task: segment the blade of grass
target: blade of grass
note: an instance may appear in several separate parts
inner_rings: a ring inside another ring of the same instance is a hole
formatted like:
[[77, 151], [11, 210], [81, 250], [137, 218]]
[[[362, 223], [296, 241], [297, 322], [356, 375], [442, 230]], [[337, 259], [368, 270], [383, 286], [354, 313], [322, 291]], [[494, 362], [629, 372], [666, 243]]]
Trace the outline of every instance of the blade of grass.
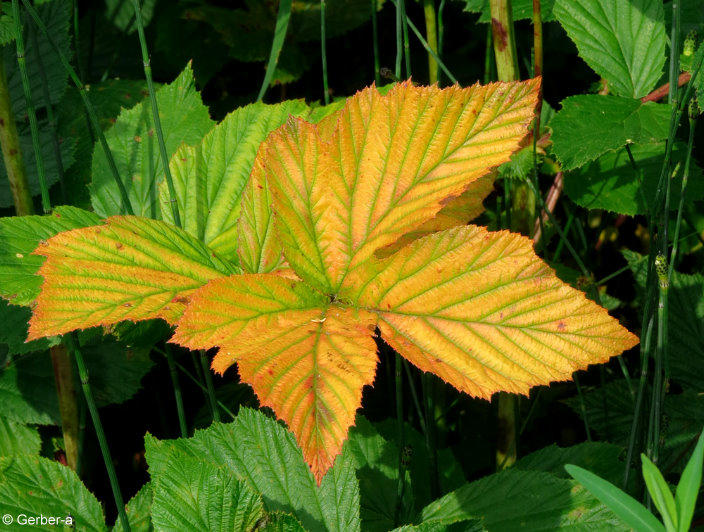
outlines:
[[58, 56], [64, 68], [79, 92], [81, 98], [90, 118], [91, 124], [105, 153], [110, 168], [121, 196], [123, 204], [123, 208], [127, 214], [134, 214], [125, 186], [120, 177], [116, 164], [99, 123], [93, 106], [88, 97], [86, 88], [65, 56], [49, 33], [45, 25], [32, 5], [29, 0], [22, 0], [24, 6], [27, 12], [33, 19], [43, 36], [47, 39]]
[[256, 100], [261, 102], [270, 84], [274, 74], [283, 45], [287, 30], [291, 14], [292, 0], [281, 0], [279, 6], [272, 45], [265, 75], [262, 85]]
[[145, 76], [147, 84], [151, 106], [154, 125], [158, 141], [160, 154], [165, 178], [167, 185], [174, 223], [178, 228], [182, 227], [176, 194], [170, 169], [168, 154], [166, 148], [153, 81], [150, 58], [147, 46], [139, 0], [132, 0], [133, 9], [139, 38]]
[[215, 395], [214, 386], [206, 352], [204, 350], [200, 350], [200, 360], [206, 386], [207, 394], [213, 417], [213, 421], [220, 422], [220, 416]]
[[665, 527], [668, 532], [676, 532], [678, 528], [678, 522], [677, 511], [674, 498], [667, 483], [655, 464], [645, 455], [641, 453], [642, 467], [642, 473], [649, 493], [664, 522]]
[[16, 53], [26, 104], [27, 113], [29, 120], [37, 172], [40, 186], [41, 194], [42, 207], [45, 214], [49, 212], [51, 208], [49, 194], [39, 140], [39, 134], [36, 113], [31, 92], [31, 87], [27, 71], [23, 30], [19, 7], [19, 0], [12, 0], [12, 9], [15, 32]]
[[678, 512], [679, 526], [679, 532], [685, 532], [689, 530], [694, 513], [697, 500], [702, 479], [702, 470], [704, 463], [704, 430], [700, 435], [696, 446], [680, 478], [676, 491], [675, 500]]
[[612, 511], [627, 525], [640, 532], [660, 532], [665, 530], [662, 524], [644, 507], [637, 501], [607, 481], [588, 471], [577, 466], [569, 464], [564, 467], [569, 474]]

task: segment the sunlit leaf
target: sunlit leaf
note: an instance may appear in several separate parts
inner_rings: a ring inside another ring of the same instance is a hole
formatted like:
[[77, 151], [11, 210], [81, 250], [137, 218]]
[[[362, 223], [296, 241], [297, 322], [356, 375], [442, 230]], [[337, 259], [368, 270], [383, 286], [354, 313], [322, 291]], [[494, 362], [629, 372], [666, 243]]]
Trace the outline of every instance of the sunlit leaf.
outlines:
[[182, 319], [173, 340], [193, 349], [220, 346], [220, 351], [213, 361], [212, 368], [220, 374], [237, 361], [241, 378], [252, 385], [262, 405], [272, 407], [293, 431], [314, 474], [319, 482], [340, 451], [361, 400], [363, 386], [373, 382], [377, 362], [376, 345], [371, 336], [376, 318], [368, 312], [326, 306], [324, 298], [307, 288], [305, 284], [281, 277], [261, 275], [240, 275], [211, 283], [197, 292]]
[[[303, 101], [294, 100], [275, 105], [256, 103], [238, 109], [231, 113], [195, 146], [182, 145], [176, 152], [170, 162], [179, 213], [185, 230], [206, 244], [223, 258], [234, 258], [237, 241], [237, 221], [240, 214], [240, 200], [252, 168], [259, 145], [273, 129], [277, 128], [291, 115], [304, 114], [308, 109]], [[168, 206], [170, 198], [167, 184], [163, 180], [159, 188], [163, 219], [173, 224], [172, 210]]]
[[499, 390], [526, 393], [534, 385], [570, 379], [573, 372], [590, 364], [602, 362], [638, 343], [637, 338], [627, 331], [603, 309], [558, 279], [550, 268], [535, 255], [528, 238], [508, 232], [490, 232], [475, 226], [466, 226], [429, 236], [404, 248], [389, 258], [356, 271], [342, 293], [360, 307], [378, 313], [379, 327], [385, 340], [401, 354], [424, 371], [430, 371], [459, 389], [475, 396], [488, 398]]
[[38, 272], [45, 279], [30, 323], [28, 339], [61, 334], [72, 330], [116, 323], [123, 320], [136, 320], [162, 318], [172, 323], [180, 316], [192, 291], [210, 280], [235, 271], [234, 267], [218, 258], [210, 250], [187, 234], [163, 222], [130, 216], [111, 217], [102, 225], [60, 233], [39, 246], [35, 253], [48, 257]]

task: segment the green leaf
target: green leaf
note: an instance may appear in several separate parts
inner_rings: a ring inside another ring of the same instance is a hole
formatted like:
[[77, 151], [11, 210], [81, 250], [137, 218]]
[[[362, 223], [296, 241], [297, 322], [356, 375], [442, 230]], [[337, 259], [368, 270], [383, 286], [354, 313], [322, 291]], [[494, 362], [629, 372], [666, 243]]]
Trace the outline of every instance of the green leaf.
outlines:
[[676, 491], [675, 499], [678, 517], [679, 532], [685, 532], [689, 530], [692, 521], [702, 479], [702, 468], [704, 464], [704, 431], [702, 431], [698, 439], [697, 444], [680, 478]]
[[41, 241], [66, 230], [98, 224], [100, 219], [92, 213], [73, 207], [57, 207], [51, 215], [38, 216], [9, 217], [0, 219], [0, 296], [8, 299], [11, 303], [19, 305], [28, 305], [37, 297], [42, 280], [36, 273], [39, 267], [44, 261], [43, 257], [31, 254]]
[[[52, 516], [64, 519], [70, 518], [72, 522], [64, 521], [58, 526], [65, 525], [83, 531], [102, 531], [106, 530], [103, 512], [99, 502], [82, 483], [74, 471], [58, 463], [39, 456], [24, 455], [0, 458], [0, 514], [8, 514], [17, 519], [21, 513], [27, 517]], [[56, 531], [57, 524], [44, 523], [32, 528], [34, 530]], [[18, 519], [18, 529], [24, 528]]]
[[[67, 197], [71, 199], [71, 204], [85, 208], [90, 208], [90, 198], [87, 186], [91, 179], [91, 162], [93, 157], [95, 134], [89, 124], [86, 113], [82, 110], [84, 105], [77, 89], [69, 87], [56, 110], [59, 137], [75, 139], [74, 161], [72, 165], [65, 164], [64, 184]], [[112, 125], [121, 110], [131, 108], [147, 95], [145, 81], [113, 79], [89, 85], [86, 93], [94, 108], [101, 128], [104, 130]], [[103, 148], [96, 146], [99, 151]]]
[[[565, 191], [576, 204], [591, 209], [603, 209], [626, 215], [646, 214], [653, 206], [665, 152], [665, 143], [631, 145], [630, 148], [636, 164], [635, 169], [625, 148], [605, 154], [597, 160], [565, 175]], [[688, 203], [704, 197], [704, 182], [701, 178], [702, 171], [694, 162], [690, 169], [689, 183], [685, 200]], [[681, 192], [683, 164], [680, 164], [678, 173], [671, 181], [671, 194], [670, 205], [672, 209], [677, 209]], [[686, 145], [677, 142], [673, 147], [672, 154], [673, 167], [683, 162], [686, 156]]]
[[[137, 28], [135, 22], [135, 14], [133, 4], [130, 0], [106, 0], [106, 10], [103, 15], [119, 29], [129, 34], [134, 33]], [[148, 25], [152, 18], [156, 0], [139, 0], [144, 27]]]
[[23, 454], [38, 455], [40, 451], [41, 441], [37, 429], [11, 420], [3, 416], [0, 416], [0, 457], [7, 456], [11, 456]]
[[171, 465], [156, 473], [153, 477], [154, 492], [152, 508], [152, 519], [155, 529], [175, 531], [188, 530], [208, 532], [214, 530], [228, 531], [237, 530], [253, 530], [257, 522], [264, 514], [262, 500], [243, 480], [239, 480], [223, 466], [219, 466], [188, 456], [182, 452], [175, 450], [171, 453]]
[[235, 421], [228, 424], [215, 423], [206, 430], [197, 431], [192, 438], [160, 441], [148, 434], [145, 441], [146, 453], [150, 474], [155, 477], [168, 467], [174, 467], [170, 462], [169, 453], [175, 449], [187, 455], [215, 465], [225, 467], [235, 475], [245, 480], [251, 489], [261, 495], [267, 509], [271, 511], [281, 511], [293, 514], [308, 530], [333, 530], [350, 531], [359, 530], [359, 492], [351, 457], [345, 453], [341, 455], [318, 487], [291, 433], [274, 420], [257, 411], [242, 407]]
[[266, 515], [257, 525], [259, 530], [266, 532], [305, 532], [305, 528], [301, 524], [294, 516], [278, 512], [277, 512]]
[[[48, 103], [45, 98], [43, 87], [43, 75], [48, 85], [49, 101], [53, 106], [59, 103], [68, 85], [68, 75], [52, 45], [51, 41], [31, 23], [36, 39], [37, 47], [34, 46], [29, 34], [30, 17], [21, 10], [25, 37], [26, 61], [33, 103], [36, 108], [45, 107]], [[70, 32], [69, 32], [72, 12], [70, 0], [53, 0], [36, 6], [37, 12], [47, 27], [48, 33], [63, 55], [70, 60], [72, 56]], [[17, 120], [27, 115], [26, 101], [14, 44], [6, 47], [2, 50], [13, 112]], [[31, 153], [31, 146], [24, 159], [26, 164]]]
[[521, 458], [512, 467], [519, 470], [534, 471], [543, 471], [554, 475], [560, 478], [569, 478], [563, 466], [570, 463], [587, 469], [613, 482], [619, 481], [622, 477], [622, 473], [625, 465], [621, 458], [623, 448], [614, 444], [603, 442], [585, 442], [580, 444], [568, 447], [559, 447], [554, 444], [534, 452]]
[[642, 468], [642, 473], [649, 493], [656, 507], [660, 513], [666, 528], [668, 532], [676, 532], [678, 528], [678, 515], [673, 495], [667, 483], [658, 469], [655, 465], [645, 454], [641, 454]]
[[607, 152], [623, 148], [626, 144], [655, 142], [668, 138], [671, 106], [651, 102], [644, 104], [637, 99], [614, 96], [580, 95], [567, 98], [562, 103], [562, 108], [551, 121], [553, 149], [565, 170], [571, 170], [596, 159]]
[[47, 352], [30, 354], [13, 359], [10, 364], [0, 371], [0, 402], [3, 406], [3, 415], [9, 419], [21, 423], [26, 423], [50, 425], [60, 425], [60, 417], [52, 365]]
[[486, 529], [493, 531], [580, 529], [609, 530], [624, 530], [614, 515], [603, 507], [595, 498], [573, 481], [558, 478], [547, 473], [531, 471], [519, 471], [510, 469], [483, 478], [465, 485], [428, 505], [421, 513], [422, 522], [426, 524], [461, 521], [472, 518], [477, 519], [481, 518]]
[[[483, 23], [487, 23], [491, 21], [490, 5], [489, 0], [463, 0], [466, 4], [465, 10], [474, 13], [481, 13], [478, 22]], [[512, 8], [513, 20], [518, 21], [532, 18], [532, 10], [533, 12], [532, 0], [512, 0]], [[553, 13], [553, 6], [556, 0], [541, 0], [541, 13], [543, 22], [547, 22], [555, 20]]]
[[639, 98], [649, 93], [656, 85], [662, 75], [667, 41], [661, 0], [557, 0], [554, 9], [554, 15], [577, 46], [580, 55], [597, 74], [607, 80], [611, 90], [618, 95]]
[[43, 351], [59, 343], [59, 339], [55, 338], [43, 338], [29, 342], [25, 342], [27, 336], [28, 322], [31, 316], [30, 308], [11, 305], [4, 300], [0, 298], [0, 321], [3, 325], [0, 329], [0, 344], [6, 344], [8, 348], [8, 355], [24, 354], [37, 351]]
[[[147, 482], [127, 504], [125, 508], [126, 513], [131, 532], [152, 532], [154, 529], [152, 522], [151, 515], [153, 492], [153, 487], [151, 482]], [[113, 528], [113, 532], [123, 532], [121, 517], [119, 515]]]
[[[113, 127], [106, 132], [105, 136], [116, 162], [121, 179], [125, 183], [135, 214], [153, 218], [160, 218], [161, 214], [168, 206], [159, 204], [158, 187], [163, 178], [163, 167], [153, 126], [150, 103], [146, 98], [141, 104], [120, 113]], [[173, 83], [161, 87], [156, 93], [167, 152], [170, 157], [182, 143], [195, 144], [211, 129], [213, 124], [196, 88], [190, 63]], [[102, 216], [121, 214], [121, 198], [103, 150], [96, 145], [92, 166], [91, 200], [96, 212]]]
[[648, 510], [632, 497], [611, 484], [590, 472], [574, 465], [566, 465], [565, 468], [571, 476], [578, 481], [596, 497], [608, 507], [627, 525], [638, 531], [646, 532], [650, 531], [654, 532], [666, 530], [663, 526]]
[[[182, 145], [173, 156], [170, 163], [180, 216], [185, 230], [225, 258], [234, 259], [236, 255], [237, 232], [236, 227], [239, 216], [241, 195], [249, 177], [259, 146], [269, 133], [284, 123], [290, 115], [299, 116], [308, 111], [308, 107], [301, 100], [291, 100], [278, 105], [250, 104], [231, 113], [195, 146]], [[167, 185], [163, 181], [159, 188], [161, 205], [167, 206], [170, 199]], [[173, 223], [173, 216], [170, 208], [162, 207], [163, 220]]]

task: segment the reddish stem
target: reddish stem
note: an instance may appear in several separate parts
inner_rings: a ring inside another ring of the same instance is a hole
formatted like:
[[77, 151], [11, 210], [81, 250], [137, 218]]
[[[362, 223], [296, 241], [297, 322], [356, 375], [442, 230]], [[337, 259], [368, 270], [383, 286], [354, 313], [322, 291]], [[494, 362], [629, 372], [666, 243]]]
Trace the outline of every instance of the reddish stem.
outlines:
[[[666, 83], [640, 99], [644, 103], [649, 102], [653, 102], [658, 101], [668, 95], [669, 91], [669, 83]], [[678, 80], [678, 88], [689, 82], [691, 78], [691, 74], [688, 72], [684, 72], [679, 75]]]
[[541, 237], [542, 230], [541, 232], [542, 225], [546, 223], [548, 219], [548, 214], [546, 210], [552, 213], [562, 192], [564, 184], [563, 174], [562, 170], [556, 174], [553, 182], [547, 194], [545, 202], [545, 208], [541, 214], [541, 220], [536, 220], [533, 233], [534, 233], [533, 240], [534, 244], [538, 243]]

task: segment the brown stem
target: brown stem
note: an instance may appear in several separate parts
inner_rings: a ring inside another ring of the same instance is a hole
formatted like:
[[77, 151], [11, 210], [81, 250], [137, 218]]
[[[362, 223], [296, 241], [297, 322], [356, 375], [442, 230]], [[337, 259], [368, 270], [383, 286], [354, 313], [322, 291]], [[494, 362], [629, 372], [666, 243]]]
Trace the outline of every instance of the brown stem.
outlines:
[[3, 61], [0, 57], [0, 145], [17, 215], [21, 216], [33, 214], [34, 208], [28, 182], [19, 142], [19, 137], [11, 105], [11, 100]]
[[[641, 98], [642, 103], [659, 101], [668, 95], [670, 86], [669, 82], [668, 82], [653, 91], [647, 95]], [[684, 72], [679, 75], [678, 80], [678, 87], [680, 87], [687, 83], [691, 80], [691, 73], [687, 72]]]
[[562, 192], [564, 184], [564, 179], [563, 172], [559, 171], [556, 175], [552, 184], [546, 196], [545, 207], [541, 214], [541, 220], [536, 220], [533, 233], [534, 233], [533, 240], [534, 244], [537, 244], [540, 240], [542, 231], [541, 230], [542, 226], [546, 223], [549, 217], [548, 212], [552, 213]]
[[79, 445], [78, 414], [76, 389], [71, 355], [64, 345], [60, 344], [51, 348], [50, 353], [53, 367], [62, 424], [62, 428], [67, 465], [75, 471], [77, 470]]

